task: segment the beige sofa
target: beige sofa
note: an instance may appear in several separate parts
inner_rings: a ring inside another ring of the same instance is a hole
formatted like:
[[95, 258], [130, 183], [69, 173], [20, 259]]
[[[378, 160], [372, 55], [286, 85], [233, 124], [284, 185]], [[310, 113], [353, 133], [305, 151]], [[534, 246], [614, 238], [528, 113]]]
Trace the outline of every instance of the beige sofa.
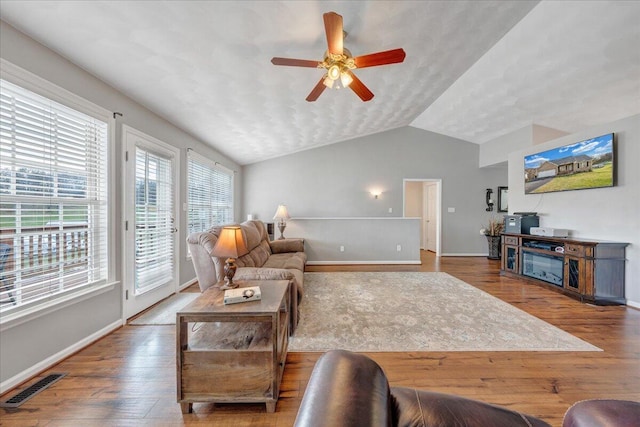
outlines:
[[[253, 220], [239, 224], [242, 230], [249, 253], [237, 259], [236, 263], [238, 267], [233, 281], [252, 280], [289, 280], [291, 284], [291, 333], [297, 325], [299, 312], [298, 305], [304, 293], [304, 271], [307, 259], [304, 249], [304, 239], [288, 239], [269, 241], [266, 227], [264, 222]], [[187, 241], [201, 291], [223, 281], [225, 259], [211, 256], [212, 252], [223, 226], [217, 226], [205, 232], [192, 233], [188, 236]]]

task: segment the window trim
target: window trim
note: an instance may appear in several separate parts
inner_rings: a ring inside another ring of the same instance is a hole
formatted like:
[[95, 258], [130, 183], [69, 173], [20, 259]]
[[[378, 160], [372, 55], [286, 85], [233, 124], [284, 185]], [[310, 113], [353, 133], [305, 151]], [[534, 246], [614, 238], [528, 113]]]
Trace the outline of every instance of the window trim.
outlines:
[[2, 331], [64, 308], [113, 289], [119, 282], [115, 280], [115, 206], [115, 121], [113, 113], [53, 83], [30, 72], [0, 57], [0, 72], [2, 79], [56, 102], [107, 123], [107, 168], [108, 173], [107, 192], [107, 253], [108, 261], [106, 283], [88, 288], [82, 287], [52, 300], [43, 302], [12, 313], [7, 313], [0, 316], [0, 331]]

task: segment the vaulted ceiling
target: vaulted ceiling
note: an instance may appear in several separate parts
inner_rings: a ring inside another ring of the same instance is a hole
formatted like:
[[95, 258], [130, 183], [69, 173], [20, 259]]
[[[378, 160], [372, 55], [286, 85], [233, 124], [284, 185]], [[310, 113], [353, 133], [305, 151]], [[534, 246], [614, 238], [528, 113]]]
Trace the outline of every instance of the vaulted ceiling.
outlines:
[[[569, 132], [640, 113], [640, 2], [632, 1], [499, 1], [1, 1], [0, 18], [237, 162], [247, 164], [303, 150], [409, 125], [480, 144], [533, 123]], [[332, 10], [343, 16], [347, 47], [354, 56], [402, 47], [407, 54], [404, 63], [354, 70], [376, 97], [363, 103], [350, 89], [326, 90], [315, 103], [304, 100], [323, 74], [320, 69], [274, 66], [269, 62], [273, 56], [322, 60], [327, 46], [321, 14]]]

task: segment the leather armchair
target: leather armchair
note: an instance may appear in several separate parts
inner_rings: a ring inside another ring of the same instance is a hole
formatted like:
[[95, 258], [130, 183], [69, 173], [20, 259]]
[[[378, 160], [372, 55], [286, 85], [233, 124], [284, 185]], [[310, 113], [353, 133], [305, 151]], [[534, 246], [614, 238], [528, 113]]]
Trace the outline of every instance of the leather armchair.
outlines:
[[367, 356], [342, 350], [332, 350], [321, 356], [315, 366], [303, 398], [295, 423], [297, 427], [339, 426], [344, 427], [391, 426], [432, 427], [551, 427], [547, 423], [537, 418], [504, 408], [473, 400], [445, 394], [400, 387], [390, 388], [386, 376], [380, 366]]
[[640, 426], [640, 402], [606, 399], [595, 399], [576, 402], [566, 413], [563, 422], [563, 427], [636, 427]]

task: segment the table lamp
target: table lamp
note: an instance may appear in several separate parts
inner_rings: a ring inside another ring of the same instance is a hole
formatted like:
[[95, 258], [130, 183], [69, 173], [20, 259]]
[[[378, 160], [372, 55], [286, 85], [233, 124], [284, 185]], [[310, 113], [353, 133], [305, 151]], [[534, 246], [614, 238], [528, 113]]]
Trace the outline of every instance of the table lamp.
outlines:
[[286, 227], [286, 220], [291, 218], [288, 212], [286, 205], [279, 205], [275, 214], [273, 218], [278, 220], [278, 227], [280, 231], [280, 235], [279, 240], [284, 239], [283, 233]]
[[238, 226], [223, 227], [213, 250], [212, 255], [218, 257], [227, 257], [224, 268], [225, 284], [220, 289], [224, 290], [238, 287], [238, 284], [232, 282], [237, 268], [236, 258], [246, 254], [249, 252], [246, 246], [241, 228]]

